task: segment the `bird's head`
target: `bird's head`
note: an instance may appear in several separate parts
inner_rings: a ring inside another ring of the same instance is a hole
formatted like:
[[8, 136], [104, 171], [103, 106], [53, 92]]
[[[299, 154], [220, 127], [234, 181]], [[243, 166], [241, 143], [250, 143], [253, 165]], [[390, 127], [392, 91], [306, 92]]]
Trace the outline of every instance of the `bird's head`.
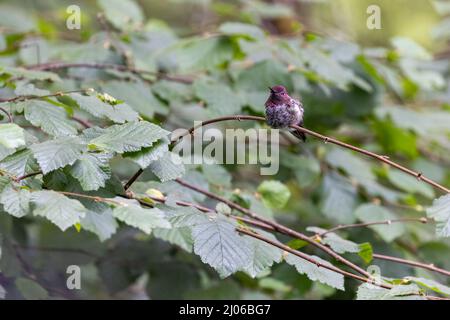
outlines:
[[276, 85], [272, 87], [269, 87], [270, 92], [270, 96], [269, 99], [276, 101], [282, 101], [286, 99], [289, 99], [289, 96], [287, 91], [285, 87], [280, 85]]

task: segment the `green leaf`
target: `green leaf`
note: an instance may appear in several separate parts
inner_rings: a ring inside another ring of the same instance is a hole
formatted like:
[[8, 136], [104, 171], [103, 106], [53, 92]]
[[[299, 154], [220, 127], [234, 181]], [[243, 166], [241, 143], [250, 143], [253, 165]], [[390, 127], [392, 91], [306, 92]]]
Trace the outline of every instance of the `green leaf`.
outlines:
[[162, 138], [167, 136], [169, 132], [154, 124], [144, 121], [132, 122], [120, 125], [113, 125], [104, 130], [103, 134], [91, 140], [89, 145], [102, 149], [122, 153], [126, 152], [137, 151], [144, 147], [149, 147], [153, 145], [153, 143]]
[[388, 178], [391, 183], [397, 187], [401, 189], [410, 193], [416, 193], [432, 199], [435, 195], [432, 187], [417, 179], [405, 173], [401, 172], [397, 170], [389, 170], [388, 174]]
[[[381, 206], [372, 204], [364, 204], [355, 209], [355, 215], [362, 221], [366, 223], [382, 221], [397, 219], [397, 216], [389, 211], [385, 208]], [[380, 235], [383, 240], [387, 242], [391, 242], [395, 239], [400, 236], [405, 232], [405, 226], [401, 223], [391, 223], [393, 224], [373, 225], [368, 227], [372, 229]]]
[[434, 219], [436, 222], [436, 235], [443, 237], [450, 237], [450, 195], [448, 194], [440, 197], [434, 200], [432, 206], [427, 209], [427, 217]]
[[274, 208], [279, 209], [283, 208], [287, 203], [291, 195], [290, 191], [285, 185], [278, 181], [272, 180], [266, 180], [260, 184], [257, 190], [258, 193], [261, 194], [262, 200], [265, 205], [270, 208]]
[[32, 152], [44, 174], [46, 174], [52, 171], [67, 165], [71, 165], [82, 156], [82, 152], [87, 148], [78, 137], [62, 137], [29, 146]]
[[237, 95], [227, 86], [222, 83], [214, 82], [208, 82], [203, 80], [199, 80], [194, 83], [194, 90], [197, 97], [206, 102], [209, 111], [211, 116], [218, 116], [231, 115], [240, 112], [241, 108], [241, 102]]
[[250, 245], [246, 239], [240, 236], [236, 230], [236, 224], [220, 216], [210, 216], [208, 220], [202, 223], [195, 225], [192, 229], [192, 234], [194, 241], [194, 252], [200, 256], [201, 260], [214, 268], [222, 278], [226, 277], [237, 271], [247, 267], [250, 262], [251, 252]]
[[169, 52], [174, 54], [177, 62], [182, 71], [189, 71], [197, 69], [205, 69], [209, 70], [221, 66], [232, 59], [234, 55], [235, 47], [232, 41], [226, 37], [222, 37], [199, 38], [194, 38], [181, 41], [172, 48]]
[[133, 152], [128, 152], [123, 154], [123, 157], [129, 159], [139, 165], [143, 169], [147, 168], [152, 162], [158, 160], [164, 156], [169, 150], [169, 140], [164, 138], [159, 140], [151, 146], [143, 148], [141, 150]]
[[425, 297], [421, 296], [419, 287], [415, 285], [401, 285], [395, 286], [391, 289], [387, 289], [381, 288], [371, 284], [365, 283], [358, 287], [357, 296], [357, 300], [425, 300]]
[[111, 176], [111, 170], [108, 163], [109, 158], [112, 156], [111, 154], [99, 153], [92, 154], [86, 153], [79, 158], [69, 170], [70, 174], [79, 181], [83, 189], [87, 191], [100, 189], [100, 187], [104, 187], [106, 182]]
[[17, 125], [12, 123], [5, 124], [1, 123], [0, 126], [0, 146], [4, 146], [6, 148], [14, 149], [21, 146], [25, 145], [25, 133], [23, 129]]
[[84, 110], [96, 117], [109, 119], [117, 123], [123, 123], [127, 121], [137, 121], [139, 116], [128, 104], [122, 103], [112, 105], [101, 100], [97, 96], [89, 95], [87, 96], [76, 93], [73, 93], [69, 96], [74, 100], [75, 100], [79, 107]]
[[150, 164], [149, 169], [163, 182], [176, 179], [184, 175], [185, 171], [184, 164], [183, 166], [182, 160], [177, 154], [170, 152], [166, 152], [164, 156]]
[[210, 184], [219, 185], [225, 187], [231, 187], [231, 182], [232, 178], [230, 174], [223, 166], [215, 164], [206, 164], [202, 165], [202, 170], [204, 175], [206, 179]]
[[6, 67], [0, 67], [0, 74], [6, 74], [19, 78], [25, 78], [29, 80], [48, 80], [54, 82], [62, 81], [61, 80], [57, 74], [49, 72], [43, 71], [30, 70], [22, 68]]
[[191, 231], [190, 227], [182, 227], [178, 228], [167, 229], [161, 228], [155, 228], [153, 231], [153, 235], [157, 238], [161, 239], [170, 243], [178, 246], [184, 250], [190, 253], [192, 252], [193, 242]]
[[[325, 234], [322, 240], [323, 243], [330, 246], [333, 250], [340, 254], [349, 252], [352, 253], [358, 253], [360, 250], [359, 245], [356, 243], [342, 238], [335, 233], [331, 232]], [[326, 232], [327, 230], [316, 227], [308, 227], [307, 230], [319, 234]]]
[[[280, 262], [282, 259], [282, 251], [278, 248], [258, 239], [246, 236], [246, 237], [250, 244], [251, 253], [250, 258], [250, 263], [242, 270], [253, 278], [257, 277], [261, 273], [269, 268], [276, 262]], [[259, 230], [258, 233], [272, 240], [278, 240], [272, 234]]]
[[45, 132], [56, 137], [68, 135], [77, 135], [77, 130], [75, 124], [68, 117], [66, 110], [58, 106], [53, 105], [45, 101], [37, 100], [31, 100], [23, 102], [25, 118], [33, 125], [41, 128]]
[[375, 180], [375, 176], [372, 172], [369, 162], [363, 160], [355, 155], [349, 151], [340, 149], [336, 147], [332, 147], [331, 151], [326, 155], [326, 160], [328, 164], [334, 167], [343, 169], [346, 173], [355, 178], [359, 181], [367, 180]]
[[130, 0], [97, 0], [100, 7], [104, 12], [107, 18], [113, 25], [119, 29], [127, 29], [132, 27], [136, 27], [142, 24], [144, 20], [144, 17], [142, 11], [138, 5], [134, 1]]
[[170, 222], [173, 228], [192, 227], [196, 225], [206, 223], [209, 221], [207, 215], [195, 208], [191, 207], [183, 207], [179, 206], [175, 207], [164, 206], [160, 209], [164, 211], [166, 217]]
[[85, 203], [85, 207], [88, 209], [84, 218], [81, 219], [80, 224], [82, 228], [95, 233], [99, 237], [100, 241], [104, 241], [110, 238], [116, 232], [118, 225], [112, 214], [112, 210], [107, 204], [98, 202], [94, 202], [90, 201], [92, 202]]
[[441, 294], [448, 295], [450, 296], [450, 287], [447, 286], [430, 279], [423, 278], [417, 277], [406, 277], [405, 279], [415, 283], [419, 285]]
[[358, 254], [363, 260], [366, 264], [369, 264], [373, 259], [373, 250], [371, 244], [367, 242], [359, 244], [359, 248], [360, 250], [358, 253]]
[[373, 123], [373, 128], [379, 142], [388, 153], [393, 154], [402, 154], [410, 158], [414, 158], [418, 155], [416, 138], [414, 134], [401, 128], [396, 125], [390, 120], [384, 121], [377, 121]]
[[53, 191], [35, 191], [37, 192], [32, 192], [30, 200], [32, 210], [34, 215], [45, 217], [56, 225], [63, 231], [77, 223], [85, 216], [87, 209], [77, 200], [71, 199], [60, 193]]
[[117, 197], [113, 199], [122, 205], [117, 205], [113, 210], [113, 216], [120, 220], [129, 225], [137, 228], [148, 234], [155, 228], [171, 228], [170, 222], [165, 219], [164, 212], [157, 208], [149, 208], [149, 209], [141, 207], [138, 201], [133, 199], [128, 199]]
[[0, 195], [0, 202], [3, 206], [3, 209], [10, 214], [18, 218], [22, 217], [30, 213], [29, 200], [30, 202], [30, 192], [25, 189], [19, 189], [21, 188], [16, 189], [13, 185], [10, 184], [4, 188]]
[[154, 96], [148, 85], [139, 81], [134, 82], [116, 81], [108, 81], [101, 86], [102, 90], [111, 94], [115, 97], [125, 102], [143, 117], [146, 119], [152, 119], [155, 113], [163, 114], [167, 114], [168, 110], [166, 106]]
[[48, 298], [48, 292], [41, 286], [35, 281], [26, 278], [20, 277], [15, 280], [15, 284], [17, 288], [24, 298], [28, 300], [43, 300]]
[[[328, 269], [326, 269], [299, 257], [291, 254], [288, 254], [285, 258], [286, 263], [295, 266], [295, 267], [299, 273], [307, 275], [310, 280], [314, 281], [318, 281], [324, 284], [328, 285], [332, 287], [340, 290], [344, 290], [344, 277], [340, 274]], [[322, 259], [316, 256], [310, 256], [311, 258], [320, 263], [325, 265], [332, 266], [329, 262]]]
[[256, 40], [264, 38], [264, 31], [256, 26], [251, 24], [242, 23], [236, 22], [226, 22], [221, 25], [218, 30], [223, 33], [229, 35], [239, 36], [243, 37], [247, 39], [251, 39]]
[[18, 177], [22, 176], [28, 173], [34, 172], [38, 170], [38, 165], [30, 149], [23, 149], [18, 151], [13, 154], [8, 156], [1, 161], [0, 162], [0, 169], [4, 170], [11, 174], [16, 175], [14, 176]]
[[355, 219], [353, 211], [357, 204], [357, 191], [355, 187], [338, 174], [333, 172], [324, 176], [323, 182], [321, 203], [320, 208], [322, 213], [329, 218], [343, 224], [353, 223]]

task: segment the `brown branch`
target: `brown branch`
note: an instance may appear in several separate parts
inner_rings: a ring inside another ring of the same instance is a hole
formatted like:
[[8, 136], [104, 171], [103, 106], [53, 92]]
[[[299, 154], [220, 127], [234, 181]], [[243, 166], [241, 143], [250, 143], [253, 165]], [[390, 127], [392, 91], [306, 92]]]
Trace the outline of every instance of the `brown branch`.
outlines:
[[433, 264], [429, 264], [413, 261], [395, 257], [389, 256], [373, 253], [373, 258], [377, 259], [390, 261], [395, 262], [402, 264], [408, 265], [425, 269], [439, 273], [448, 276], [450, 276], [450, 271], [445, 270], [437, 267]]
[[[446, 193], [450, 193], [450, 189], [447, 188], [420, 173], [407, 168], [391, 160], [386, 156], [379, 155], [370, 151], [360, 148], [327, 136], [321, 134], [300, 126], [294, 125], [289, 127], [298, 130], [322, 140], [326, 143], [331, 143], [371, 157], [385, 163], [402, 171]], [[236, 115], [234, 116], [228, 116], [215, 118], [205, 121], [198, 125], [189, 129], [188, 132], [190, 134], [198, 128], [214, 123], [233, 120], [236, 121], [246, 120], [257, 121], [266, 121], [264, 117], [241, 115]], [[178, 137], [178, 140], [187, 134]]]
[[[398, 169], [410, 175], [446, 193], [450, 193], [450, 189], [447, 188], [420, 173], [407, 168], [393, 161], [389, 160], [387, 156], [382, 156], [369, 151], [346, 143], [338, 140], [315, 132], [306, 128], [294, 125], [289, 127], [298, 130], [322, 140], [326, 143], [331, 143], [371, 157]], [[246, 120], [255, 121], [265, 121], [265, 117], [242, 115], [236, 115], [234, 116], [228, 116], [220, 117], [201, 122], [200, 124], [189, 129], [186, 133], [179, 136], [171, 143], [175, 143], [188, 134], [192, 134], [196, 129], [214, 123], [233, 120], [236, 121]], [[131, 185], [143, 172], [140, 168], [125, 185], [127, 190]]]
[[72, 116], [71, 119], [81, 124], [83, 127], [87, 128], [91, 128], [93, 125], [90, 121], [80, 118], [76, 116]]
[[392, 287], [391, 285], [383, 284], [379, 284], [375, 283], [369, 274], [367, 278], [343, 270], [331, 265], [324, 264], [316, 260], [310, 256], [300, 251], [295, 250], [286, 245], [270, 239], [252, 231], [242, 228], [237, 228], [236, 230], [241, 233], [260, 240], [265, 242], [271, 245], [279, 248], [283, 250], [299, 257], [315, 265], [320, 268], [321, 267], [330, 270], [348, 277], [353, 278], [366, 283], [371, 283], [380, 287], [387, 289], [391, 289]]
[[205, 190], [179, 179], [176, 179], [176, 182], [188, 188], [205, 195], [220, 202], [227, 204], [231, 208], [235, 209], [250, 217], [254, 219], [262, 222], [272, 227], [275, 231], [286, 234], [295, 238], [305, 241], [318, 248], [342, 263], [361, 274], [367, 277], [371, 277], [369, 273], [363, 269], [344, 258], [338, 254], [328, 247], [320, 243], [313, 240], [305, 234], [301, 233], [286, 227], [278, 223], [264, 218], [255, 213], [250, 210], [240, 206], [237, 204], [227, 199]]
[[46, 63], [47, 64], [34, 65], [26, 66], [27, 69], [34, 70], [51, 70], [73, 68], [105, 69], [109, 69], [113, 70], [120, 71], [130, 72], [141, 77], [144, 75], [150, 75], [155, 76], [160, 79], [187, 84], [192, 84], [194, 80], [190, 77], [185, 76], [171, 75], [162, 72], [154, 71], [156, 72], [140, 69], [134, 68], [123, 65], [118, 64], [100, 63], [72, 63], [56, 62]]
[[62, 91], [46, 95], [39, 96], [37, 95], [27, 95], [17, 96], [13, 98], [5, 99], [0, 99], [0, 102], [14, 102], [30, 100], [37, 99], [43, 99], [53, 97], [57, 97], [62, 96], [73, 93], [85, 93], [90, 89], [79, 89], [81, 90], [63, 91], [65, 92]]
[[4, 112], [7, 116], [10, 123], [13, 123], [13, 118], [11, 113], [4, 108], [2, 107], [0, 107], [0, 111]]
[[26, 174], [22, 176], [15, 178], [14, 181], [19, 182], [22, 180], [27, 179], [27, 178], [32, 177], [39, 174], [42, 174], [42, 171], [36, 171], [38, 172], [34, 172], [27, 174]]
[[425, 224], [429, 221], [426, 217], [421, 217], [423, 218], [403, 218], [372, 222], [364, 223], [357, 223], [353, 224], [339, 225], [321, 233], [320, 233], [316, 235], [321, 237], [325, 235], [339, 230], [351, 228], [365, 227], [375, 225], [389, 225], [393, 223], [414, 222], [419, 222]]
[[[224, 203], [231, 207], [253, 218], [253, 219], [261, 221], [273, 227], [274, 231], [305, 241], [318, 248], [356, 271], [358, 269], [363, 271], [365, 276], [369, 276], [367, 272], [344, 258], [325, 245], [297, 231], [293, 230], [278, 223], [268, 220], [245, 208], [244, 208], [229, 200], [178, 179], [176, 181], [185, 187], [203, 194], [211, 198]], [[450, 275], [450, 271], [440, 269], [428, 264], [416, 262], [398, 258], [386, 256], [374, 253], [373, 256], [379, 259], [383, 259], [387, 257], [385, 260], [389, 260], [394, 262], [417, 266], [446, 275]]]
[[[223, 214], [226, 216], [253, 226], [261, 228], [266, 230], [275, 231], [273, 227], [269, 225], [262, 222], [239, 216], [228, 214]], [[184, 201], [174, 201], [177, 205], [185, 207], [192, 207], [197, 209], [202, 212], [207, 213], [218, 213], [217, 211], [207, 207], [202, 206], [197, 204]], [[159, 203], [164, 203], [168, 200], [164, 197], [163, 198], [148, 196], [147, 197], [154, 201], [161, 202]], [[135, 199], [140, 202], [143, 201], [134, 197], [129, 198]]]

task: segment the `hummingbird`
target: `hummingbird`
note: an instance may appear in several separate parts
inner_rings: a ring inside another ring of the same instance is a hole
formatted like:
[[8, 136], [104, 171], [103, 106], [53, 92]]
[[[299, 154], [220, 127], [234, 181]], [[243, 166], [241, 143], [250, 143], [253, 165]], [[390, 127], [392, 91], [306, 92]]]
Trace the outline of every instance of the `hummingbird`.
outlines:
[[[285, 128], [294, 125], [303, 126], [303, 118], [304, 110], [301, 102], [290, 97], [285, 87], [280, 85], [269, 87], [270, 94], [265, 104], [266, 121], [269, 126], [273, 128]], [[306, 141], [306, 137], [304, 133], [298, 130], [291, 129], [291, 133], [296, 137], [300, 139], [304, 142]]]

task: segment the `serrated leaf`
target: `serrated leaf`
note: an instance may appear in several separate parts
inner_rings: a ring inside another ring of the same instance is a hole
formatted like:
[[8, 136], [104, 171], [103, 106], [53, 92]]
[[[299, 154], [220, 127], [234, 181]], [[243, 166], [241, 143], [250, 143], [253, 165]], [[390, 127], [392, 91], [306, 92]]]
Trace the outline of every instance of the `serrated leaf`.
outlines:
[[[392, 220], [397, 218], [395, 214], [392, 213], [385, 208], [384, 207], [372, 204], [365, 204], [358, 207], [355, 211], [355, 215], [362, 221], [366, 223], [381, 221]], [[404, 225], [400, 223], [391, 223], [393, 224], [381, 225], [373, 225], [369, 227], [379, 234], [382, 239], [387, 242], [390, 242], [404, 233], [405, 229]]]
[[372, 284], [364, 283], [358, 287], [357, 296], [357, 300], [425, 300], [426, 297], [420, 296], [420, 289], [415, 285], [399, 285], [395, 286], [391, 289], [386, 289], [378, 287]]
[[120, 29], [126, 29], [129, 27], [135, 27], [143, 23], [144, 16], [140, 8], [134, 1], [130, 0], [99, 0], [98, 3], [101, 8], [105, 13], [107, 19], [116, 27]]
[[6, 74], [4, 73], [20, 78], [25, 78], [29, 80], [49, 80], [53, 82], [57, 82], [62, 80], [60, 78], [57, 74], [49, 72], [44, 71], [30, 70], [22, 68], [6, 67], [0, 67], [0, 74]]
[[246, 38], [256, 40], [261, 39], [265, 36], [263, 30], [254, 25], [250, 24], [235, 22], [226, 22], [220, 26], [218, 30], [223, 33], [228, 35], [241, 36]]
[[[286, 263], [295, 266], [295, 267], [299, 273], [307, 275], [310, 280], [314, 281], [318, 281], [340, 290], [344, 290], [344, 279], [343, 275], [335, 272], [331, 270], [320, 267], [306, 260], [292, 254], [288, 254], [285, 258]], [[322, 259], [316, 256], [309, 256], [313, 259], [320, 263], [325, 265], [332, 266], [329, 262]]]
[[237, 96], [229, 87], [224, 85], [220, 83], [215, 83], [201, 80], [194, 83], [194, 90], [197, 97], [206, 102], [209, 113], [213, 116], [221, 116], [234, 114], [238, 113], [241, 109], [241, 101]]
[[167, 114], [168, 108], [153, 94], [148, 85], [141, 81], [132, 82], [118, 81], [108, 81], [102, 85], [102, 90], [109, 93], [115, 97], [126, 102], [134, 110], [146, 119], [152, 119], [155, 113], [163, 114]]
[[0, 126], [0, 146], [10, 149], [14, 149], [21, 146], [25, 145], [25, 133], [23, 129], [17, 125], [13, 123], [9, 123], [5, 124], [3, 122]]
[[193, 241], [190, 227], [182, 227], [180, 228], [165, 229], [163, 228], [155, 228], [153, 231], [153, 235], [157, 238], [161, 239], [170, 243], [178, 246], [190, 253], [192, 252]]
[[70, 135], [72, 136], [77, 134], [77, 130], [74, 122], [70, 121], [65, 110], [58, 106], [53, 105], [45, 101], [37, 100], [24, 101], [24, 114], [26, 119], [33, 125], [41, 128], [45, 132], [56, 137]]
[[14, 176], [19, 177], [31, 172], [34, 172], [38, 170], [38, 165], [30, 149], [22, 149], [8, 156], [0, 161], [0, 169], [4, 170], [11, 174], [16, 175]]
[[164, 206], [160, 209], [164, 211], [166, 217], [170, 222], [173, 228], [192, 227], [196, 225], [208, 222], [208, 216], [204, 213], [193, 207], [183, 207], [179, 206], [175, 207]]
[[168, 139], [161, 139], [152, 145], [153, 146], [142, 148], [141, 150], [133, 152], [128, 152], [123, 154], [123, 157], [129, 159], [137, 164], [143, 169], [147, 168], [152, 162], [158, 160], [163, 157], [166, 152], [170, 151], [168, 147], [169, 143]]
[[352, 223], [356, 220], [352, 213], [357, 203], [357, 189], [341, 176], [333, 172], [333, 173], [325, 175], [323, 182], [321, 203], [320, 207], [323, 214], [339, 223], [344, 224]]
[[32, 210], [34, 215], [45, 217], [59, 227], [63, 231], [77, 223], [85, 216], [87, 209], [77, 200], [68, 198], [64, 195], [54, 191], [35, 191], [37, 192], [32, 192], [30, 200]]
[[434, 200], [432, 206], [427, 209], [427, 217], [432, 218], [436, 221], [436, 235], [443, 237], [450, 237], [450, 195], [448, 194], [440, 197]]
[[102, 153], [93, 154], [85, 153], [78, 159], [70, 169], [70, 174], [79, 181], [83, 189], [87, 191], [100, 189], [100, 187], [104, 187], [106, 182], [111, 176], [111, 170], [109, 166], [108, 161], [111, 156], [110, 154], [100, 154]]
[[219, 216], [212, 216], [208, 221], [195, 225], [192, 229], [192, 234], [194, 241], [194, 252], [200, 256], [201, 260], [214, 268], [222, 278], [226, 277], [237, 271], [247, 267], [250, 262], [251, 249], [248, 241], [237, 233], [235, 224], [226, 219]]
[[258, 186], [257, 191], [261, 196], [263, 202], [267, 207], [272, 208], [280, 209], [284, 207], [289, 199], [291, 195], [290, 191], [285, 185], [278, 181], [274, 180], [265, 180]]
[[163, 182], [176, 179], [184, 175], [185, 171], [184, 164], [183, 166], [182, 159], [176, 154], [171, 152], [167, 152], [159, 159], [153, 162], [149, 165], [149, 169]]
[[[246, 237], [250, 244], [251, 253], [250, 258], [250, 263], [241, 271], [244, 271], [254, 278], [272, 266], [276, 262], [280, 262], [282, 258], [282, 251], [278, 248], [258, 239], [250, 237]], [[257, 232], [268, 238], [272, 240], [278, 240], [271, 234], [260, 230]]]
[[15, 280], [15, 284], [17, 288], [24, 298], [28, 300], [40, 300], [47, 299], [48, 296], [48, 292], [40, 285], [35, 281], [26, 278], [20, 277]]
[[121, 103], [113, 105], [102, 101], [96, 96], [87, 96], [76, 93], [74, 93], [69, 96], [74, 100], [75, 100], [79, 107], [84, 110], [96, 117], [109, 119], [117, 123], [123, 123], [127, 121], [137, 121], [139, 116], [130, 106], [125, 103]]
[[88, 210], [87, 211], [85, 217], [81, 219], [80, 224], [82, 228], [92, 232], [98, 236], [101, 241], [104, 241], [108, 239], [116, 232], [118, 225], [112, 214], [112, 210], [107, 204], [98, 202], [91, 202], [85, 205]]
[[122, 204], [116, 206], [113, 210], [113, 216], [120, 220], [129, 225], [137, 228], [148, 234], [155, 228], [171, 228], [171, 224], [165, 217], [164, 212], [157, 208], [144, 208], [139, 205], [139, 202], [133, 199], [128, 199], [117, 197], [113, 199], [119, 202]]
[[208, 38], [193, 38], [180, 41], [170, 52], [175, 54], [176, 60], [181, 70], [186, 71], [197, 69], [213, 69], [229, 61], [233, 58], [235, 48], [232, 41], [226, 37], [210, 37]]
[[429, 289], [438, 293], [446, 295], [450, 295], [450, 287], [449, 287], [431, 279], [429, 279], [418, 277], [406, 277], [405, 279], [413, 282], [419, 285]]
[[0, 202], [3, 206], [3, 209], [10, 214], [18, 218], [22, 217], [30, 213], [30, 205], [29, 207], [30, 195], [31, 195], [29, 191], [25, 189], [19, 189], [21, 188], [16, 189], [10, 184], [4, 188], [0, 195]]
[[373, 250], [371, 244], [367, 242], [359, 244], [360, 252], [359, 250], [358, 254], [363, 260], [366, 264], [370, 263], [373, 259]]
[[432, 187], [405, 173], [401, 172], [397, 170], [389, 170], [388, 177], [389, 181], [394, 185], [399, 188], [410, 193], [416, 193], [428, 198], [434, 198], [435, 193]]
[[132, 122], [120, 125], [114, 125], [104, 130], [104, 133], [90, 141], [90, 145], [94, 146], [98, 148], [120, 153], [127, 152], [137, 151], [144, 147], [149, 147], [153, 145], [153, 143], [162, 138], [167, 136], [169, 132], [154, 124], [144, 121]]
[[63, 137], [62, 138], [58, 138], [30, 146], [34, 156], [37, 160], [44, 174], [65, 166], [73, 164], [76, 160], [80, 158], [86, 147], [78, 137]]

